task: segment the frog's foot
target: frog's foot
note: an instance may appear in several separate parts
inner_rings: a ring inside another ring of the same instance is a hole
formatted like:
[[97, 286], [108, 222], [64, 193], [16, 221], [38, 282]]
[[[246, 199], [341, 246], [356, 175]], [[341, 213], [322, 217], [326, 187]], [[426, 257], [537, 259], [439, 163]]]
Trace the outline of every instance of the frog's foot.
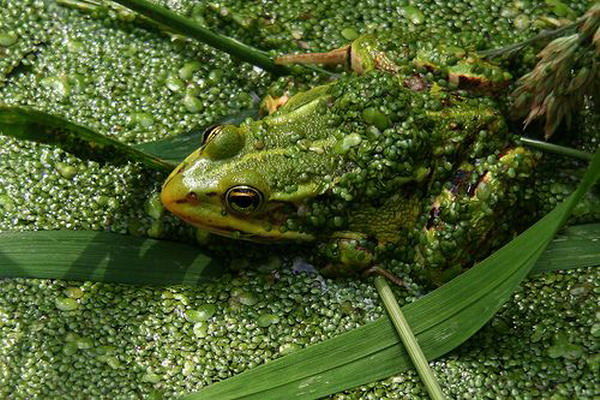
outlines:
[[266, 96], [262, 102], [261, 107], [262, 114], [266, 115], [270, 115], [286, 104], [290, 98], [287, 93], [282, 96], [276, 98], [269, 95]]
[[365, 270], [362, 275], [364, 276], [377, 275], [382, 276], [386, 278], [390, 281], [398, 286], [402, 287], [406, 286], [405, 282], [400, 278], [394, 274], [387, 270], [377, 266], [373, 266]]
[[293, 64], [319, 64], [329, 66], [343, 65], [359, 75], [374, 69], [381, 70], [393, 73], [397, 72], [398, 67], [386, 57], [385, 53], [377, 49], [376, 39], [370, 35], [363, 35], [356, 39], [349, 45], [335, 49], [330, 52], [286, 55], [281, 56], [275, 59], [275, 63], [284, 65]]
[[374, 259], [373, 250], [362, 244], [360, 240], [343, 238], [345, 239], [336, 239], [330, 243], [324, 245], [321, 250], [323, 254], [329, 261], [326, 267], [321, 270], [323, 275], [332, 277], [339, 276], [356, 276], [366, 269], [372, 266]]

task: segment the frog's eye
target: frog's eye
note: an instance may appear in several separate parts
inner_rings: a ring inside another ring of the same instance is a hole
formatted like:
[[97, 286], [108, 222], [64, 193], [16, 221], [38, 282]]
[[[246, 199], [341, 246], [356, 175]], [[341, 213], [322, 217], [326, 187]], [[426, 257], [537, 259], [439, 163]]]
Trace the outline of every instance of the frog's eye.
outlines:
[[213, 125], [206, 129], [203, 133], [203, 138], [202, 145], [206, 145], [208, 143], [216, 136], [222, 131], [223, 127], [222, 125]]
[[225, 200], [228, 207], [233, 211], [240, 214], [250, 214], [258, 210], [262, 206], [264, 199], [263, 194], [258, 190], [250, 186], [240, 185], [238, 186], [234, 186], [227, 190], [225, 196]]

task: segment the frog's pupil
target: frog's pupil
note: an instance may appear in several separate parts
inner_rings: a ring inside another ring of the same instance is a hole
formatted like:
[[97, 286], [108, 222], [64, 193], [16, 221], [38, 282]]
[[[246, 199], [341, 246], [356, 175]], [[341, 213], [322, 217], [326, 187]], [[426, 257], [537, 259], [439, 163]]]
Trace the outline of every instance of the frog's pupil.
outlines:
[[226, 195], [227, 202], [234, 211], [243, 212], [252, 212], [256, 210], [261, 206], [262, 200], [262, 194], [257, 189], [247, 186], [238, 186], [229, 189]]
[[255, 202], [253, 196], [243, 195], [236, 195], [232, 200], [239, 208], [243, 208], [243, 209], [251, 207], [254, 203]]

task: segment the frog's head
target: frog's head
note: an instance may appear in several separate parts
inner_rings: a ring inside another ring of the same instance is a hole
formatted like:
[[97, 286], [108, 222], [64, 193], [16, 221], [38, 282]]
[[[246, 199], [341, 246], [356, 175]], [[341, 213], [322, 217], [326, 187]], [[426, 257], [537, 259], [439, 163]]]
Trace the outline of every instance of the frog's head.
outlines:
[[325, 176], [330, 175], [333, 167], [331, 153], [332, 142], [327, 137], [324, 99], [318, 92], [299, 100], [292, 98], [287, 104], [274, 114], [262, 120], [245, 123], [239, 127], [231, 125], [217, 126], [207, 130], [201, 147], [189, 156], [173, 171], [164, 184], [161, 194], [161, 199], [166, 208], [187, 222], [217, 234], [255, 241], [298, 240], [312, 240], [313, 233], [296, 231], [285, 225], [289, 217], [298, 216], [307, 202], [326, 191], [328, 187]]

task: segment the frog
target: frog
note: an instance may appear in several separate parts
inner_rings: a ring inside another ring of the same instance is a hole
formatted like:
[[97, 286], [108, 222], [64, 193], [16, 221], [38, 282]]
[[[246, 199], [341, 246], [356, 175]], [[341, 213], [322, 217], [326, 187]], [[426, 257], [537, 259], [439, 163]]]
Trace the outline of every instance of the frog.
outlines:
[[314, 247], [326, 276], [382, 274], [400, 285], [403, 280], [388, 267], [394, 261], [411, 266], [430, 282], [443, 283], [482, 258], [516, 232], [515, 222], [528, 219], [518, 211], [524, 199], [520, 188], [526, 183], [536, 162], [536, 155], [517, 144], [493, 91], [506, 86], [511, 77], [496, 66], [458, 48], [434, 46], [418, 49], [396, 44], [391, 56], [377, 37], [365, 34], [346, 46], [328, 52], [281, 56], [276, 61], [284, 65], [297, 63], [343, 65], [348, 70], [337, 79], [294, 94], [263, 100], [263, 118], [234, 125], [213, 126], [205, 131], [200, 146], [173, 171], [163, 184], [160, 198], [166, 209], [191, 225], [218, 235], [260, 243], [302, 242]]

